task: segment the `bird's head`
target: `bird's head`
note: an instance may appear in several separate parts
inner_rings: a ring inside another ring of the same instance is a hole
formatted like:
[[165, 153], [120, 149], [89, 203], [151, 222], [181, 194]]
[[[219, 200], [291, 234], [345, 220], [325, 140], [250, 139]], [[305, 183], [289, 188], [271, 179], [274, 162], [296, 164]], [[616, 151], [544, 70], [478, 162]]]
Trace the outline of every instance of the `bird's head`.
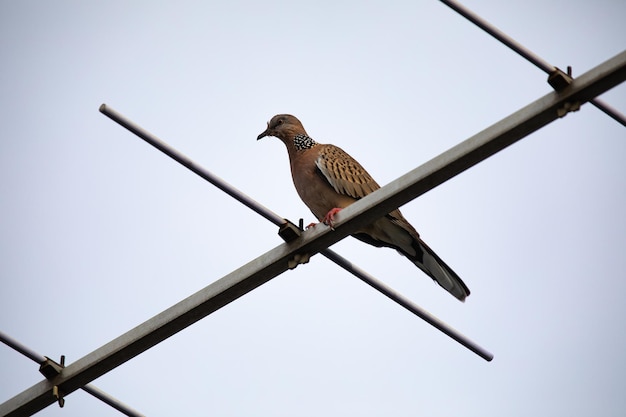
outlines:
[[273, 117], [267, 124], [267, 129], [258, 136], [257, 140], [267, 136], [273, 136], [278, 138], [285, 142], [292, 141], [295, 136], [300, 134], [307, 135], [300, 121], [294, 116], [286, 114], [280, 114]]

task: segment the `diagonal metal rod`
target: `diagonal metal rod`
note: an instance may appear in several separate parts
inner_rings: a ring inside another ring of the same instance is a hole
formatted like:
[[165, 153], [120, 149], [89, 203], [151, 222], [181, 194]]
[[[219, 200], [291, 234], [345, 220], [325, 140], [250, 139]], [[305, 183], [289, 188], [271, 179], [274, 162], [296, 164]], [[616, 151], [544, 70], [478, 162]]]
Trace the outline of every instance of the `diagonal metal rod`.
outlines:
[[0, 331], [0, 341], [6, 345], [12, 348], [40, 365], [46, 361], [46, 357], [36, 352], [24, 345], [18, 341], [12, 338], [4, 332]]
[[92, 384], [87, 384], [82, 387], [82, 390], [97, 398], [112, 407], [124, 414], [130, 417], [144, 417], [146, 416], [131, 408], [127, 405], [112, 397], [108, 394]]
[[365, 271], [361, 269], [332, 250], [328, 249], [321, 252], [322, 255], [331, 260], [389, 298], [407, 309], [434, 327], [479, 355], [489, 362], [493, 359], [493, 355], [482, 348], [430, 313], [414, 303], [409, 299], [389, 286], [376, 279]]
[[457, 1], [451, 0], [439, 0], [443, 3], [501, 42], [533, 64], [548, 74], [554, 71], [555, 67], [550, 64], [534, 53], [526, 48], [518, 42], [478, 15]]
[[55, 402], [52, 392], [54, 386], [67, 395], [263, 284], [286, 271], [294, 256], [306, 254], [315, 255], [374, 220], [405, 204], [555, 120], [574, 104], [581, 105], [626, 80], [626, 52], [623, 52], [578, 77], [564, 91], [549, 93], [521, 109], [349, 206], [339, 213], [334, 231], [321, 227], [308, 230], [292, 241], [280, 245], [220, 279], [66, 367], [53, 381], [44, 380], [34, 385], [0, 405], [0, 417], [31, 415]]
[[[124, 414], [130, 417], [143, 417], [145, 416], [103, 391], [91, 384], [88, 384], [82, 387], [83, 390]], [[46, 362], [47, 358], [31, 349], [0, 330], [0, 341], [32, 360], [40, 365]]]
[[[457, 1], [453, 0], [439, 0], [443, 3], [467, 19], [511, 49], [542, 70], [547, 74], [551, 74], [556, 68], [490, 23]], [[622, 125], [626, 126], [626, 117], [613, 107], [598, 98], [592, 98], [589, 102]]]
[[[99, 110], [106, 116], [135, 134], [148, 143], [191, 170], [220, 189], [227, 190], [227, 193], [276, 225], [281, 226], [285, 224], [286, 220], [233, 186], [204, 168], [162, 140], [136, 124], [109, 106], [102, 104]], [[330, 249], [326, 249], [320, 252], [327, 258], [354, 275], [372, 287], [430, 324], [484, 359], [490, 362], [493, 358], [493, 354], [489, 352], [425, 310], [380, 281]]]
[[182, 153], [174, 149], [166, 143], [111, 108], [105, 104], [101, 104], [99, 111], [164, 153], [229, 195], [276, 225], [280, 226], [286, 223], [286, 220], [240, 191], [216, 175], [199, 165]]
[[99, 109], [100, 112], [139, 137], [154, 147], [172, 158], [198, 175], [265, 218], [276, 225], [280, 226], [288, 222], [285, 219], [256, 201], [211, 172], [205, 169], [185, 155], [172, 147], [168, 144], [133, 122], [121, 114], [105, 104], [102, 104]]

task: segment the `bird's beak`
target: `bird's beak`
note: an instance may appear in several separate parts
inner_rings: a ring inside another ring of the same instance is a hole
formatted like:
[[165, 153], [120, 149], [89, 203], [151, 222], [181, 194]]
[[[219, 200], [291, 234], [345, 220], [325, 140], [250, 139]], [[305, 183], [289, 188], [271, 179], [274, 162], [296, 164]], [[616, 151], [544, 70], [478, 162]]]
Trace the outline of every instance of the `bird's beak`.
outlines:
[[262, 138], [270, 135], [270, 125], [268, 121], [267, 125], [267, 129], [259, 135], [258, 134], [257, 140], [260, 140]]
[[265, 130], [265, 131], [258, 135], [257, 140], [259, 140], [269, 135], [269, 128]]

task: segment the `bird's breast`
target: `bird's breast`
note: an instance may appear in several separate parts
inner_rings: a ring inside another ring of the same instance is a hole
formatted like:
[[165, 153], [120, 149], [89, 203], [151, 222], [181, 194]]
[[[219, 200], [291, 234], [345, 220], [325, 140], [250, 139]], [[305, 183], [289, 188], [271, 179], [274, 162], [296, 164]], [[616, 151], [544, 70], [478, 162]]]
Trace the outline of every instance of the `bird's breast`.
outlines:
[[302, 201], [306, 204], [316, 217], [320, 220], [333, 208], [344, 208], [356, 200], [348, 196], [343, 195], [336, 192], [318, 169], [316, 165], [316, 160], [319, 154], [313, 148], [311, 150], [295, 156], [291, 159], [291, 168], [294, 185]]

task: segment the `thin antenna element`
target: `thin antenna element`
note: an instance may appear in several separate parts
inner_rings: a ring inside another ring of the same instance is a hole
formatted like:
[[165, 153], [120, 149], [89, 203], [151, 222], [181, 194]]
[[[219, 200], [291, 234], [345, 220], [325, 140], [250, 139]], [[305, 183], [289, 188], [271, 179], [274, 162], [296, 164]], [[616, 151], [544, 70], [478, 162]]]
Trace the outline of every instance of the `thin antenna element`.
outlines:
[[[549, 75], [556, 71], [556, 67], [553, 66], [487, 21], [463, 5], [456, 1], [452, 0], [439, 0], [443, 3], [495, 38]], [[617, 110], [603, 101], [597, 98], [593, 98], [589, 102], [622, 125], [626, 126], [626, 117]]]

